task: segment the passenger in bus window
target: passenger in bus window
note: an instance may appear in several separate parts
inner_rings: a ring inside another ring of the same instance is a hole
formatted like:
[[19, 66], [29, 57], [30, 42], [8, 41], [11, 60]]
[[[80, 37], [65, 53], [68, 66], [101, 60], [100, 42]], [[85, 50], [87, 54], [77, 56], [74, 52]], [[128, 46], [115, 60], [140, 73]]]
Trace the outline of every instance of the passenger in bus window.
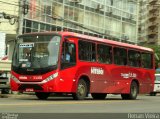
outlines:
[[140, 54], [137, 54], [136, 59], [136, 66], [139, 67], [141, 66], [141, 59]]
[[30, 59], [31, 51], [29, 48], [25, 48], [27, 49], [24, 49], [24, 58], [29, 60]]
[[64, 62], [70, 62], [70, 58], [71, 56], [69, 52], [68, 46], [65, 47], [65, 52], [63, 49], [62, 60]]
[[67, 52], [65, 56], [65, 60], [68, 62], [70, 62], [70, 54]]
[[120, 53], [121, 52], [117, 51], [115, 53], [114, 59], [114, 63], [117, 64], [122, 65], [122, 59], [120, 55]]
[[104, 63], [103, 62], [103, 58], [102, 53], [103, 55], [103, 50], [104, 49], [100, 48], [98, 50], [98, 62]]

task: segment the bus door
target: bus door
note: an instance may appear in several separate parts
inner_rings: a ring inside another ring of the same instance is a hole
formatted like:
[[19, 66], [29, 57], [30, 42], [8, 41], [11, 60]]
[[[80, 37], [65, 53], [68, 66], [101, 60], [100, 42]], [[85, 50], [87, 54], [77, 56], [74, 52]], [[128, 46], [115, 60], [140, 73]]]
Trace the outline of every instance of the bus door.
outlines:
[[68, 91], [72, 91], [67, 89], [71, 89], [72, 87], [72, 85], [74, 81], [74, 77], [76, 72], [75, 68], [76, 64], [76, 45], [74, 41], [75, 40], [71, 38], [67, 38], [67, 40], [66, 38], [62, 44], [61, 55], [61, 61], [60, 66], [61, 72], [60, 70], [61, 75], [60, 73], [61, 79], [60, 79], [63, 83], [64, 84], [66, 85], [61, 88], [65, 91], [67, 90]]

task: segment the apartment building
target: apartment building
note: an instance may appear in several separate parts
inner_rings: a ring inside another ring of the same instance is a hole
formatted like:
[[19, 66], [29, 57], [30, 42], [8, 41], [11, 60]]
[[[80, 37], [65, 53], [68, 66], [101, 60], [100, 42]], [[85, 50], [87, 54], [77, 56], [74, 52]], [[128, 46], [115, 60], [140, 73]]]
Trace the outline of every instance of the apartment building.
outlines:
[[160, 23], [159, 25], [160, 21], [160, 0], [140, 0], [140, 13], [139, 22], [140, 20], [139, 25], [139, 43], [144, 45], [145, 44], [153, 44], [160, 45]]
[[22, 33], [36, 32], [45, 31], [63, 31], [65, 30], [93, 36], [100, 37], [109, 38], [107, 39], [136, 44], [137, 44], [138, 28], [138, 8], [137, 3], [138, 5], [138, 0], [46, 0], [48, 1], [42, 0], [28, 0], [29, 9], [28, 14], [24, 15], [23, 18], [23, 24]]

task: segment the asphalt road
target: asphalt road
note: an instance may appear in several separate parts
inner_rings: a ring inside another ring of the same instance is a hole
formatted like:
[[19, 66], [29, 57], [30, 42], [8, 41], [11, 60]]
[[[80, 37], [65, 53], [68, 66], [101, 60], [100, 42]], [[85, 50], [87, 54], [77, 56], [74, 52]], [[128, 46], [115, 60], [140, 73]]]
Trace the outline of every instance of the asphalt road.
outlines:
[[94, 100], [90, 97], [85, 100], [79, 101], [72, 100], [72, 98], [68, 97], [51, 97], [47, 100], [43, 101], [42, 100], [38, 100], [34, 95], [18, 95], [0, 98], [0, 113], [49, 113], [160, 113], [160, 95], [155, 96], [143, 95], [139, 95], [137, 99], [138, 100], [122, 100], [120, 96], [121, 95], [108, 95], [106, 99], [107, 100]]

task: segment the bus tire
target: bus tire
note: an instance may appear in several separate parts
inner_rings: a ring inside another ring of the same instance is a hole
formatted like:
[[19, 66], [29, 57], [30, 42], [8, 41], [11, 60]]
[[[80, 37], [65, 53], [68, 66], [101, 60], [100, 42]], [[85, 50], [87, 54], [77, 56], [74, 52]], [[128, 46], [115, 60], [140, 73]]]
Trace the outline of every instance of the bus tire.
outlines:
[[80, 79], [78, 83], [77, 90], [76, 88], [76, 93], [74, 93], [72, 94], [73, 98], [73, 99], [78, 100], [82, 100], [87, 96], [88, 90], [86, 81], [82, 79]]
[[138, 90], [138, 85], [134, 80], [131, 84], [130, 89], [130, 94], [121, 94], [122, 99], [124, 99], [135, 100], [137, 97], [139, 91]]
[[151, 96], [156, 96], [156, 93], [155, 92], [151, 92], [150, 95]]
[[10, 93], [10, 89], [2, 89], [1, 92], [1, 94], [9, 94]]
[[50, 93], [42, 92], [35, 92], [35, 96], [36, 95], [38, 99], [43, 100], [45, 100], [49, 97]]
[[102, 100], [106, 98], [107, 94], [105, 93], [91, 93], [92, 98], [96, 100]]

